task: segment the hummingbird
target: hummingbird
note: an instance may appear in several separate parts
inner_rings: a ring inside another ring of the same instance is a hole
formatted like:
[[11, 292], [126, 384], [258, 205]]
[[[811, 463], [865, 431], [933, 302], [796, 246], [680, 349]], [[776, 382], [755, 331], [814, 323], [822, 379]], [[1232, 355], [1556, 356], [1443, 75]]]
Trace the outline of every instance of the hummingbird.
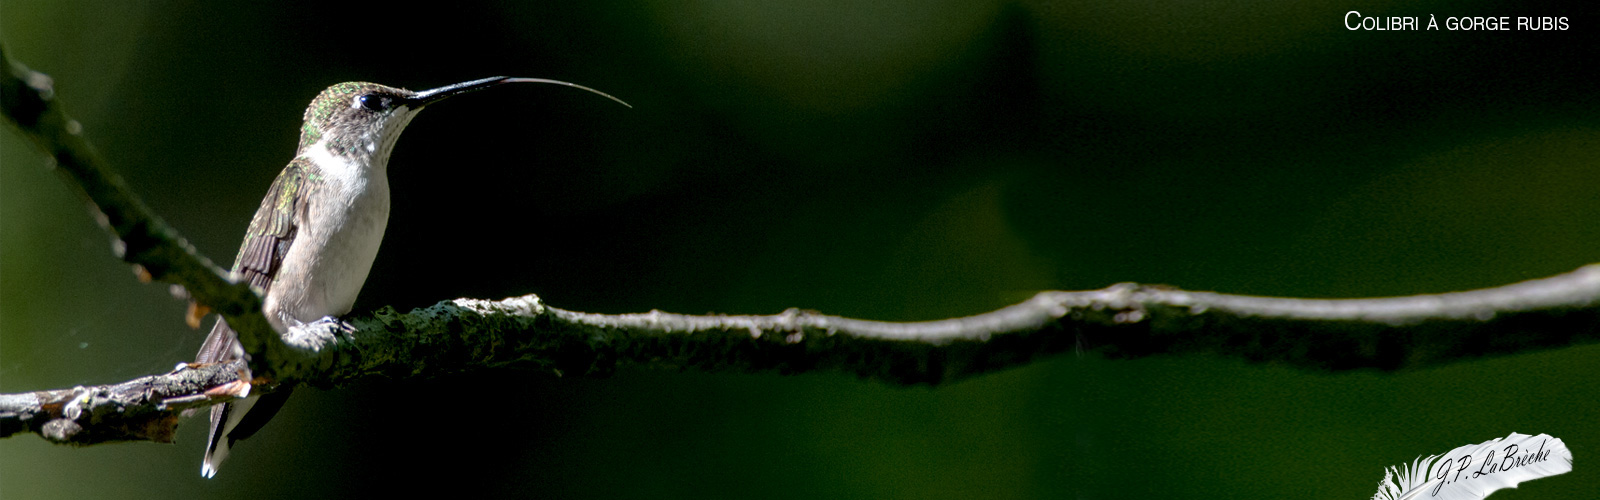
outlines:
[[[548, 83], [568, 86], [598, 94], [628, 106], [625, 102], [597, 90], [563, 81], [534, 78], [491, 77], [418, 92], [366, 82], [338, 83], [321, 92], [305, 110], [296, 154], [274, 181], [252, 219], [232, 269], [235, 279], [246, 280], [263, 295], [263, 314], [278, 333], [319, 321], [338, 322], [337, 317], [349, 313], [369, 273], [385, 231], [390, 208], [387, 163], [398, 136], [423, 107], [450, 97], [509, 83]], [[202, 466], [202, 476], [212, 478], [236, 441], [250, 437], [279, 411], [293, 389], [284, 387], [268, 394], [245, 397], [211, 408], [209, 438]], [[196, 363], [213, 363], [249, 359], [227, 322], [219, 316], [197, 355]]]

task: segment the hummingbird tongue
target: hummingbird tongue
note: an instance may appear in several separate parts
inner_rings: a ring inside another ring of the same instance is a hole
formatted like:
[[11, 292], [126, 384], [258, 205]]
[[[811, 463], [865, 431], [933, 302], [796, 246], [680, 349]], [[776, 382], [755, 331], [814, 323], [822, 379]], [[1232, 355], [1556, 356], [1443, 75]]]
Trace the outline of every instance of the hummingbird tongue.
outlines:
[[418, 108], [452, 96], [475, 91], [507, 83], [548, 83], [568, 86], [594, 93], [612, 100], [631, 108], [629, 104], [617, 98], [603, 92], [584, 86], [562, 81], [537, 78], [523, 78], [499, 76], [465, 82], [415, 93], [409, 100]]
[[518, 78], [514, 77], [505, 79], [502, 83], [547, 83], [567, 86], [587, 91], [612, 100], [629, 108], [633, 108], [631, 105], [620, 99], [606, 93], [585, 86], [563, 81], [549, 79], [535, 78]]

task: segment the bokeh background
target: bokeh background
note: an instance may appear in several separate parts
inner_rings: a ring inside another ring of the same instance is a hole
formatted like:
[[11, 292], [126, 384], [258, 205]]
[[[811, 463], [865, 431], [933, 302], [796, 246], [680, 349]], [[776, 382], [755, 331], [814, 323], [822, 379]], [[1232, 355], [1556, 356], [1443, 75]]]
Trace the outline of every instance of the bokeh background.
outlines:
[[[594, 312], [774, 313], [793, 306], [880, 320], [929, 320], [987, 311], [1046, 289], [1088, 289], [1131, 280], [1238, 293], [1325, 297], [1378, 296], [1472, 289], [1560, 273], [1600, 259], [1600, 94], [1595, 13], [1570, 3], [1472, 1], [1138, 2], [957, 0], [791, 1], [741, 0], [391, 3], [6, 0], [0, 4], [0, 39], [12, 57], [55, 77], [59, 96], [103, 153], [156, 210], [213, 259], [229, 263], [266, 186], [292, 155], [303, 106], [327, 84], [360, 79], [419, 89], [499, 74], [571, 80], [628, 99], [634, 110], [559, 86], [518, 86], [474, 94], [429, 107], [400, 139], [390, 169], [395, 202], [386, 241], [356, 309], [537, 293], [557, 307]], [[426, 491], [511, 498], [1370, 498], [1385, 466], [1516, 432], [1561, 436], [1578, 460], [1574, 472], [1498, 493], [1495, 498], [1600, 499], [1596, 345], [1399, 373], [1317, 373], [1201, 356], [1115, 361], [1068, 355], [944, 388], [894, 387], [829, 373], [794, 376], [625, 371], [601, 380], [512, 372], [299, 392], [268, 428], [240, 446], [215, 480], [198, 476], [206, 424], [187, 420], [175, 446], [134, 443], [71, 450], [28, 435], [0, 440], [0, 498], [325, 498]], [[0, 392], [113, 382], [165, 370], [191, 357], [201, 342], [164, 286], [137, 284], [73, 194], [30, 145], [8, 130], [0, 139]], [[1384, 16], [1567, 16], [1567, 31], [1346, 31], [1343, 15]]]

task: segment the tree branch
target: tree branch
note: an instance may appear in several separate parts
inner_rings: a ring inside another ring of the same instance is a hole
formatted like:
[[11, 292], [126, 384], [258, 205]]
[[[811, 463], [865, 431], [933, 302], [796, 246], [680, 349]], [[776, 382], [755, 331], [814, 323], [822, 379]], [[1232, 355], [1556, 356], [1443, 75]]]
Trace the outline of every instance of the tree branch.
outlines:
[[235, 397], [225, 394], [207, 394], [205, 390], [237, 380], [242, 363], [212, 365], [195, 369], [182, 365], [173, 372], [140, 378], [118, 384], [0, 395], [0, 438], [20, 432], [31, 432], [59, 444], [85, 445], [124, 441], [148, 441], [172, 443], [178, 418], [186, 410], [232, 401]]
[[[247, 351], [255, 356], [266, 356], [284, 360], [276, 366], [292, 370], [300, 366], [295, 362], [312, 353], [297, 352], [282, 342], [261, 312], [261, 298], [247, 285], [231, 278], [231, 274], [203, 256], [176, 231], [155, 215], [108, 164], [102, 160], [82, 134], [83, 126], [70, 117], [54, 99], [53, 82], [49, 77], [11, 60], [0, 44], [0, 113], [47, 153], [69, 182], [87, 201], [94, 219], [113, 236], [113, 253], [132, 265], [142, 281], [162, 281], [182, 286], [192, 301], [225, 317]], [[268, 370], [258, 374], [265, 376], [279, 375]]]
[[[1125, 283], [1094, 291], [1040, 293], [1028, 301], [982, 315], [926, 322], [894, 323], [845, 318], [794, 309], [770, 316], [693, 316], [659, 312], [616, 315], [580, 313], [549, 307], [531, 295], [495, 301], [459, 299], [401, 314], [389, 307], [350, 318], [353, 331], [320, 323], [289, 331], [285, 340], [317, 354], [293, 382], [334, 388], [361, 378], [421, 379], [481, 370], [519, 368], [578, 375], [606, 375], [623, 366], [678, 370], [794, 373], [842, 372], [889, 383], [937, 385], [1017, 366], [1072, 350], [1116, 358], [1205, 353], [1312, 370], [1397, 369], [1436, 366], [1483, 357], [1594, 343], [1600, 330], [1600, 314], [1593, 306], [1600, 297], [1600, 266], [1591, 265], [1563, 275], [1477, 291], [1378, 299], [1299, 299], [1240, 296]], [[174, 411], [226, 401], [205, 395], [205, 389], [240, 380], [237, 364], [182, 370], [110, 386], [0, 396], [0, 438], [26, 429], [56, 441], [80, 444], [144, 438], [159, 441], [171, 435]], [[93, 432], [63, 435], [61, 428]], [[259, 378], [257, 390], [272, 390]], [[74, 417], [71, 400], [82, 410]]]
[[1161, 354], [1206, 353], [1313, 370], [1394, 369], [1434, 366], [1479, 358], [1594, 343], [1600, 330], [1600, 266], [1588, 266], [1559, 276], [1476, 291], [1377, 299], [1302, 299], [1241, 296], [1126, 283], [1095, 291], [1040, 293], [1028, 301], [986, 314], [928, 322], [894, 323], [845, 318], [795, 309], [771, 316], [693, 316], [663, 313], [608, 315], [573, 312], [546, 306], [534, 295], [492, 301], [459, 299], [402, 314], [389, 307], [347, 318], [348, 324], [315, 323], [277, 335], [260, 315], [257, 295], [232, 282], [150, 213], [93, 153], [76, 125], [49, 100], [48, 78], [8, 63], [3, 84], [3, 113], [49, 152], [99, 209], [97, 218], [121, 240], [122, 258], [147, 270], [150, 277], [181, 284], [236, 324], [254, 324], [246, 349], [254, 355], [251, 364], [183, 365], [173, 372], [111, 385], [0, 396], [0, 438], [28, 431], [57, 442], [82, 445], [125, 440], [169, 441], [183, 411], [227, 401], [239, 392], [224, 389], [248, 382], [254, 391], [272, 391], [277, 383], [336, 387], [364, 377], [415, 379], [488, 369], [520, 368], [578, 375], [605, 375], [624, 365], [658, 369], [787, 373], [840, 372], [897, 384], [942, 384], [1025, 364], [1069, 351], [1126, 359]]
[[557, 374], [604, 375], [623, 365], [682, 370], [797, 373], [829, 370], [896, 384], [941, 384], [1007, 368], [1070, 350], [1124, 359], [1161, 354], [1208, 353], [1311, 370], [1396, 369], [1435, 366], [1484, 357], [1591, 343], [1600, 331], [1600, 318], [1593, 306], [1600, 297], [1600, 266], [1587, 266], [1567, 274], [1484, 290], [1394, 298], [1326, 300], [1240, 296], [1125, 283], [1094, 291], [1041, 293], [1028, 301], [982, 315], [928, 322], [894, 323], [845, 318], [794, 309], [772, 316], [692, 316], [659, 312], [617, 315], [579, 313], [545, 306], [533, 295], [496, 301], [459, 299], [401, 315], [387, 308], [351, 319], [356, 331], [322, 346], [315, 374], [307, 373], [302, 382], [333, 386], [371, 375], [407, 378], [511, 366], [553, 370]]

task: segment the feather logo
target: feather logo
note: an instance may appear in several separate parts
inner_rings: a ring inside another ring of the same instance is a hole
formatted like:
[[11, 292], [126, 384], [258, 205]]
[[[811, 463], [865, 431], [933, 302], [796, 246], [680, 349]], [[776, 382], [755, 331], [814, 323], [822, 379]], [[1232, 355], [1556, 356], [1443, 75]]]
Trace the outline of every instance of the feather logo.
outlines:
[[1499, 489], [1516, 487], [1521, 482], [1566, 473], [1572, 469], [1573, 456], [1561, 440], [1545, 434], [1535, 436], [1513, 433], [1504, 438], [1498, 438], [1475, 445], [1464, 445], [1444, 454], [1418, 458], [1409, 465], [1403, 464], [1386, 469], [1373, 500], [1461, 500], [1482, 498]]

